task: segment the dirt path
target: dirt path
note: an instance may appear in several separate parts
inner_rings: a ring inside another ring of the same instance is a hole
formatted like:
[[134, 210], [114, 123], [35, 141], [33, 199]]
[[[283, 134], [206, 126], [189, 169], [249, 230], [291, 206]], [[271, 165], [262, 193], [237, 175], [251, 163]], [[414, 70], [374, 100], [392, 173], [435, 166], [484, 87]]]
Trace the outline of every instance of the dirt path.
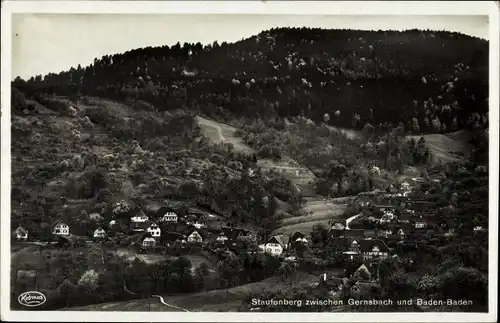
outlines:
[[196, 118], [203, 135], [214, 142], [219, 143], [229, 143], [233, 145], [234, 149], [243, 153], [250, 154], [255, 153], [255, 150], [250, 147], [243, 142], [242, 138], [236, 136], [235, 133], [237, 129], [229, 125], [212, 120], [197, 116]]
[[153, 295], [150, 297], [154, 298], [158, 298], [161, 303], [166, 306], [183, 311], [188, 312], [189, 312], [189, 310], [173, 305], [169, 304], [165, 302], [162, 296], [158, 295]]

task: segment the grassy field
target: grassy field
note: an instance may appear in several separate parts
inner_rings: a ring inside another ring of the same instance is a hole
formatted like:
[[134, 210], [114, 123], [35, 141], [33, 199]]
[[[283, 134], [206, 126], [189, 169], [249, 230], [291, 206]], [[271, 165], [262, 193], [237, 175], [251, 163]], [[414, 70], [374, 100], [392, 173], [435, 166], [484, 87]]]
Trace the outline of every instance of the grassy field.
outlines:
[[216, 143], [228, 143], [232, 144], [235, 150], [245, 153], [250, 154], [256, 152], [250, 147], [243, 142], [242, 138], [236, 136], [235, 133], [237, 129], [231, 126], [226, 124], [201, 117], [197, 116], [197, 121], [203, 135], [207, 138]]
[[272, 172], [281, 174], [284, 177], [290, 180], [297, 188], [303, 196], [315, 196], [314, 189], [314, 182], [316, 178], [314, 174], [307, 168], [298, 164], [297, 162], [288, 158], [284, 158], [280, 161], [276, 161], [269, 159], [262, 159], [258, 160], [257, 165], [265, 172]]
[[[348, 205], [347, 203], [338, 203], [337, 199], [333, 199], [329, 200], [320, 198], [308, 198], [302, 209], [306, 214], [302, 216], [283, 219], [280, 223], [280, 227], [274, 231], [275, 233], [292, 234], [296, 231], [300, 231], [306, 234], [310, 233], [314, 225], [321, 224], [328, 226], [328, 222], [341, 216], [345, 211]], [[347, 202], [348, 198], [343, 198], [341, 202]]]
[[432, 134], [420, 136], [410, 136], [407, 138], [414, 138], [417, 142], [422, 137], [423, 137], [432, 153], [432, 162], [436, 164], [454, 162], [462, 160], [468, 157], [472, 147], [468, 142], [470, 135], [467, 131], [460, 131], [446, 134]]
[[[299, 284], [303, 286], [317, 283], [318, 279], [317, 275], [312, 275], [302, 272], [298, 272], [294, 275], [283, 282], [280, 277], [272, 277], [262, 281], [238, 286], [232, 288], [195, 293], [187, 295], [164, 297], [166, 303], [192, 311], [235, 311], [241, 306], [242, 302], [252, 294], [256, 297], [265, 290], [270, 291], [283, 290]], [[158, 298], [145, 299], [121, 302], [106, 303], [80, 307], [71, 308], [68, 310], [77, 311], [148, 311], [151, 303], [151, 311], [180, 311], [176, 309], [162, 304]]]

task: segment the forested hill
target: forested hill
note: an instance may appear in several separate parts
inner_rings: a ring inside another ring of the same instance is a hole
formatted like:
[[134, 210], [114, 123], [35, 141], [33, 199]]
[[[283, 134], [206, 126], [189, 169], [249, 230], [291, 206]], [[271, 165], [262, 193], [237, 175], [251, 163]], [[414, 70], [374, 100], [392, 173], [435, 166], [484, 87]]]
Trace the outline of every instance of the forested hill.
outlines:
[[[389, 127], [404, 123], [406, 129], [414, 133], [444, 132], [466, 128], [486, 128], [488, 123], [488, 41], [456, 33], [413, 30], [403, 32], [387, 31], [328, 30], [304, 28], [276, 28], [235, 43], [191, 44], [143, 48], [95, 59], [93, 64], [84, 68], [79, 66], [60, 73], [33, 77], [27, 81], [17, 78], [12, 85], [29, 97], [43, 93], [70, 96], [86, 95], [97, 96], [123, 101], [139, 99], [151, 103], [159, 110], [188, 108], [222, 120], [237, 116], [262, 117], [303, 115], [315, 121], [326, 121], [335, 126], [361, 128], [367, 124]], [[13, 109], [26, 109], [13, 100]]]

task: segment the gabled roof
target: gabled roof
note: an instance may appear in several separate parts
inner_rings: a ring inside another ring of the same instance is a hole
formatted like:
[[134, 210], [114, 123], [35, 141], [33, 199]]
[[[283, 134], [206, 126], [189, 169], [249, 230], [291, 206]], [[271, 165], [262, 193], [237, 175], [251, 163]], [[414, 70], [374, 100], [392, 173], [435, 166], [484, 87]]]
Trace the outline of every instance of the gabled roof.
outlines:
[[67, 222], [59, 218], [55, 219], [53, 222], [52, 220], [51, 227], [53, 227], [61, 223], [67, 225], [69, 224], [65, 223]]
[[331, 229], [332, 230], [344, 230], [345, 228], [345, 224], [338, 222], [336, 222], [332, 224]]
[[195, 232], [196, 232], [203, 238], [201, 239], [205, 239], [207, 236], [207, 232], [205, 230], [193, 228], [191, 229], [190, 229], [186, 235], [186, 237], [188, 237]]
[[27, 229], [23, 228], [25, 227], [19, 226], [14, 230], [17, 234], [18, 232], [27, 233]]
[[291, 237], [291, 241], [294, 242], [299, 238], [303, 238], [306, 236], [301, 232], [298, 231], [294, 233]]
[[380, 240], [376, 239], [370, 240], [364, 239], [359, 242], [360, 244], [360, 250], [363, 252], [371, 252], [373, 248], [373, 247], [377, 246], [379, 248], [380, 252], [390, 252], [390, 250], [383, 240]]
[[288, 240], [289, 240], [287, 236], [283, 235], [274, 235], [276, 236], [272, 236], [267, 242], [268, 243], [273, 243], [275, 242], [279, 244], [283, 247], [284, 247], [288, 244]]
[[358, 268], [355, 272], [362, 271], [360, 270], [365, 270], [370, 276], [371, 274], [371, 273], [369, 269], [367, 268], [365, 264], [363, 264], [359, 267]]

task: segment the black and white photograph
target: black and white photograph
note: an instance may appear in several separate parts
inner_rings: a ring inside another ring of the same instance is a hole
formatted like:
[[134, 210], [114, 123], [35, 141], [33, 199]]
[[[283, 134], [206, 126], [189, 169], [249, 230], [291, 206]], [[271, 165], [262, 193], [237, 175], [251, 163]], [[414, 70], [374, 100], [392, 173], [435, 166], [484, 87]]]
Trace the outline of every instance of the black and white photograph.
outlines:
[[498, 168], [498, 2], [359, 2], [315, 2], [261, 1], [185, 3], [187, 9], [174, 11], [172, 2], [73, 1], [39, 1], [52, 7], [7, 0], [2, 3], [2, 216], [2, 319], [18, 320], [209, 321], [411, 321], [457, 321], [492, 322], [497, 320]]

